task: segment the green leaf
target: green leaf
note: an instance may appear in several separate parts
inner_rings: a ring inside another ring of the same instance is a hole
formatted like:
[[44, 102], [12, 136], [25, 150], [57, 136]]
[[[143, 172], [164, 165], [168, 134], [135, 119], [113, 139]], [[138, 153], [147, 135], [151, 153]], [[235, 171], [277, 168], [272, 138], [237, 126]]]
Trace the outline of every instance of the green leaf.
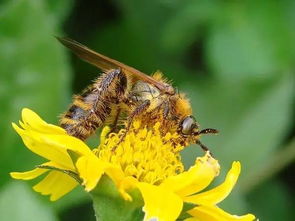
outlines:
[[69, 97], [69, 68], [64, 51], [54, 38], [59, 29], [57, 23], [52, 21], [52, 14], [49, 15], [44, 1], [32, 0], [21, 0], [17, 1], [8, 1], [0, 7], [0, 58], [1, 62], [0, 67], [0, 100], [3, 105], [0, 111], [1, 116], [0, 129], [1, 146], [0, 155], [1, 178], [0, 185], [9, 179], [8, 172], [13, 171], [27, 169], [40, 163], [37, 156], [26, 150], [19, 137], [11, 127], [11, 122], [18, 122], [21, 116], [21, 109], [25, 107], [31, 108], [43, 117], [48, 122], [56, 123], [58, 114], [62, 112], [65, 102]]
[[238, 183], [228, 197], [218, 204], [218, 207], [222, 208], [225, 211], [231, 214], [240, 215], [238, 216], [246, 214], [251, 213], [256, 216], [255, 211], [250, 209], [251, 208], [246, 200], [244, 195], [239, 191], [239, 181]]
[[222, 149], [220, 152], [220, 158], [229, 160], [229, 155], [232, 160], [241, 160], [242, 166], [242, 175], [241, 179], [247, 179], [247, 177], [252, 170], [256, 170], [256, 168], [261, 167], [268, 161], [269, 157], [275, 149], [279, 147], [281, 140], [285, 137], [287, 132], [291, 125], [289, 120], [292, 113], [292, 102], [294, 90], [292, 80], [293, 76], [287, 75], [280, 79], [270, 88], [264, 91], [264, 93], [260, 95], [260, 99], [250, 103], [246, 111], [234, 125], [232, 125], [231, 134], [223, 144]]
[[186, 51], [198, 38], [202, 37], [206, 33], [205, 27], [207, 27], [215, 16], [215, 15], [219, 9], [220, 3], [212, 1], [193, 1], [182, 1], [180, 6], [175, 10], [171, 14], [173, 15], [167, 21], [161, 33], [160, 38], [162, 47], [170, 53], [180, 54]]
[[261, 78], [271, 74], [276, 75], [280, 71], [288, 70], [293, 66], [294, 49], [291, 27], [285, 14], [284, 7], [284, 3], [275, 1], [250, 1], [244, 2], [234, 1], [230, 3], [228, 2], [224, 3], [224, 8], [220, 12], [210, 31], [210, 35], [207, 41], [207, 46], [208, 62], [215, 74], [221, 78], [236, 79], [242, 79], [254, 77]]
[[57, 25], [62, 25], [70, 13], [71, 9], [72, 10], [74, 3], [74, 1], [70, 0], [62, 0], [64, 1], [56, 0], [46, 0], [48, 1], [44, 1], [44, 8], [46, 8], [48, 15], [48, 19], [50, 15], [51, 17], [51, 18], [56, 24]]
[[189, 91], [189, 97], [195, 97], [192, 100], [194, 110], [196, 110], [195, 115], [203, 128], [210, 127], [219, 129], [220, 133], [218, 136], [205, 136], [200, 139], [210, 147], [216, 157], [221, 161], [222, 171], [227, 171], [230, 165], [233, 160], [240, 160], [242, 164], [242, 171], [240, 183], [247, 179], [248, 175], [258, 168], [262, 167], [280, 144], [285, 137], [287, 132], [291, 125], [290, 119], [292, 112], [292, 101], [294, 92], [293, 83], [293, 77], [291, 73], [287, 73], [269, 82], [256, 82], [251, 83], [245, 82], [238, 84], [234, 84], [222, 82], [215, 83], [209, 82], [200, 84], [196, 86], [185, 86]]
[[274, 220], [294, 221], [294, 199], [287, 190], [286, 186], [282, 183], [276, 180], [271, 180], [264, 183], [250, 193], [248, 198], [249, 200], [249, 205], [251, 205], [252, 210], [255, 210], [257, 217], [261, 220]]
[[143, 201], [139, 192], [138, 191], [134, 191], [130, 193], [133, 199], [131, 202], [124, 200], [118, 191], [117, 188], [111, 180], [107, 176], [103, 176], [98, 185], [91, 193], [94, 205], [97, 220], [102, 221], [111, 221], [115, 220], [126, 221], [139, 221], [143, 220], [144, 215], [142, 209], [143, 205]]
[[29, 187], [23, 183], [18, 182], [14, 182], [6, 185], [2, 190], [0, 194], [0, 208], [1, 220], [18, 221], [22, 220], [23, 221], [41, 220], [44, 221], [56, 221], [58, 220], [56, 216], [52, 210], [36, 197], [36, 193], [33, 193]]
[[177, 219], [178, 220], [184, 220], [187, 218], [193, 217], [187, 213], [187, 212], [195, 207], [195, 205], [190, 203], [184, 203], [183, 206], [181, 213]]
[[[56, 200], [53, 204], [52, 202], [48, 200], [48, 196], [44, 197], [45, 196], [41, 196], [48, 207], [51, 207], [60, 214], [60, 213], [64, 213], [66, 211], [70, 210], [74, 208], [78, 208], [80, 205], [87, 204], [91, 204], [91, 199], [89, 195], [84, 189], [82, 186], [78, 186], [78, 187], [57, 201]], [[92, 211], [92, 213], [88, 215], [90, 215], [94, 216], [94, 212], [91, 207], [90, 211]]]

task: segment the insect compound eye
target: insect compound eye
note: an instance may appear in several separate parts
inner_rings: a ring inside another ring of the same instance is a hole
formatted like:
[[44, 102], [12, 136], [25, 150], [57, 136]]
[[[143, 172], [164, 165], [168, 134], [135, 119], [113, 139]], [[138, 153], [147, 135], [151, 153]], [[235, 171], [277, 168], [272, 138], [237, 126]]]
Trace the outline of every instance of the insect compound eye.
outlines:
[[196, 128], [198, 128], [195, 118], [193, 116], [189, 116], [185, 118], [181, 123], [181, 130], [182, 134], [187, 135], [191, 134], [193, 129]]

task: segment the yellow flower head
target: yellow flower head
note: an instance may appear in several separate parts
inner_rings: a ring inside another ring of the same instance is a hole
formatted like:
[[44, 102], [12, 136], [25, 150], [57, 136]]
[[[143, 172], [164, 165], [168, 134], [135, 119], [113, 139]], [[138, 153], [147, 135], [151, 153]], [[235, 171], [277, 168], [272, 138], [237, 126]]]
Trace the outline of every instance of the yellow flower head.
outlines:
[[[32, 188], [43, 195], [50, 195], [50, 200], [57, 200], [71, 190], [80, 183], [84, 186], [86, 191], [91, 191], [96, 188], [103, 175], [108, 176], [114, 183], [122, 197], [128, 201], [132, 201], [131, 190], [136, 189], [140, 191], [144, 204], [143, 210], [145, 214], [144, 220], [174, 221], [183, 213], [191, 217], [186, 220], [211, 221], [235, 220], [250, 221], [256, 218], [251, 214], [240, 216], [230, 215], [215, 205], [221, 201], [230, 193], [238, 178], [240, 171], [240, 162], [234, 162], [223, 183], [211, 190], [203, 191], [219, 173], [219, 163], [208, 153], [196, 159], [195, 164], [185, 172], [178, 152], [184, 148], [173, 141], [177, 134], [167, 134], [163, 137], [159, 130], [159, 124], [148, 130], [137, 121], [133, 125], [122, 142], [119, 141], [124, 131], [108, 134], [109, 129], [105, 128], [102, 133], [100, 146], [93, 151], [82, 141], [74, 137], [67, 135], [64, 129], [44, 122], [38, 115], [28, 109], [23, 109], [22, 116], [21, 128], [14, 124], [12, 125], [22, 138], [26, 146], [33, 152], [49, 160], [32, 171], [24, 172], [12, 172], [11, 176], [16, 179], [30, 180], [48, 172], [46, 177]], [[189, 211], [183, 211], [183, 204], [193, 205]]]
[[106, 126], [102, 132], [101, 140], [101, 144], [98, 149], [95, 150], [96, 155], [103, 161], [108, 162], [121, 168], [125, 176], [135, 177], [139, 181], [157, 185], [164, 181], [168, 177], [176, 175], [182, 172], [184, 168], [180, 158], [179, 151], [184, 147], [175, 144], [170, 140], [173, 138], [177, 138], [178, 134], [173, 134], [167, 133], [165, 137], [161, 137], [159, 130], [160, 124], [159, 122], [150, 130], [140, 127], [140, 122], [135, 121], [129, 131], [124, 138], [124, 143], [119, 141], [125, 130], [121, 130], [119, 134], [112, 133], [105, 137], [106, 134], [108, 134], [109, 128]]

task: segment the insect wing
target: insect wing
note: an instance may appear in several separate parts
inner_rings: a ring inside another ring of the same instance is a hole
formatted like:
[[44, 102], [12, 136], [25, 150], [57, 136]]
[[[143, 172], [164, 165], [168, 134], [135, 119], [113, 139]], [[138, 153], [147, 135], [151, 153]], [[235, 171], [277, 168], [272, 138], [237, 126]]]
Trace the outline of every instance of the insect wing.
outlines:
[[97, 67], [105, 72], [106, 72], [112, 69], [116, 69], [120, 68], [125, 74], [130, 75], [142, 80], [155, 86], [159, 89], [163, 91], [166, 91], [167, 87], [167, 85], [157, 81], [151, 77], [133, 68], [115, 60], [96, 52], [81, 44], [69, 38], [66, 38], [56, 37], [62, 44], [71, 50], [79, 57], [83, 60]]

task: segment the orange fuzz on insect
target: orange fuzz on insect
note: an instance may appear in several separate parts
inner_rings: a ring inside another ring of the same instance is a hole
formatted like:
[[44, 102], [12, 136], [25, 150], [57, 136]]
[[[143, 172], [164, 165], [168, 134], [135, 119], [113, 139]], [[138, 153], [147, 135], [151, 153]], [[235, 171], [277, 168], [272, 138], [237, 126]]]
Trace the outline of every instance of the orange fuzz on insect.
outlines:
[[[139, 118], [143, 125], [150, 129], [159, 121], [161, 125], [160, 131], [164, 134], [168, 132], [173, 133], [177, 132], [182, 138], [176, 141], [187, 145], [191, 143], [196, 143], [200, 145], [203, 150], [208, 151], [208, 148], [200, 142], [199, 137], [203, 134], [214, 134], [218, 132], [217, 130], [208, 128], [208, 129], [199, 130], [199, 126], [192, 114], [191, 106], [188, 99], [181, 93], [177, 93], [171, 84], [163, 78], [162, 73], [158, 71], [152, 76], [147, 75], [133, 68], [115, 60], [98, 53], [75, 41], [68, 38], [57, 38], [60, 42], [75, 53], [79, 57], [83, 60], [101, 69], [104, 73], [94, 81], [94, 83], [87, 88], [79, 95], [73, 96], [73, 101], [69, 108], [61, 117], [60, 124], [69, 134], [78, 138], [84, 140], [93, 134], [96, 130], [104, 125], [109, 125], [113, 131], [118, 130], [123, 121], [127, 133], [135, 118]], [[125, 139], [123, 134], [122, 139]]]

